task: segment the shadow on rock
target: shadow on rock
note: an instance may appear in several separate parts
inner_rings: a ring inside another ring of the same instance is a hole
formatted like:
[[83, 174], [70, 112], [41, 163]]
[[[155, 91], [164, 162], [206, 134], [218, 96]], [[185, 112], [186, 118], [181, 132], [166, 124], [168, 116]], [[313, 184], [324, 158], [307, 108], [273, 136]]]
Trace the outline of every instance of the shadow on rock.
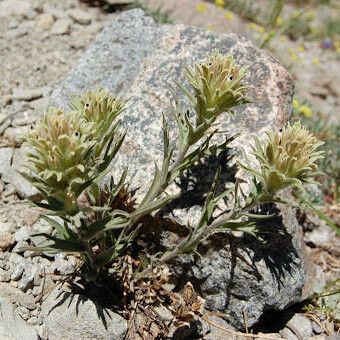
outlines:
[[231, 166], [229, 164], [233, 157], [231, 149], [228, 149], [221, 152], [217, 155], [211, 155], [202, 159], [195, 165], [190, 168], [183, 174], [180, 177], [176, 184], [180, 190], [180, 196], [169, 204], [162, 210], [162, 214], [168, 214], [177, 209], [189, 209], [196, 205], [203, 206], [206, 196], [210, 191], [213, 180], [219, 166], [221, 169], [221, 174], [219, 184], [216, 193], [217, 196], [225, 190], [225, 185], [230, 182], [234, 183], [237, 169], [235, 164]]

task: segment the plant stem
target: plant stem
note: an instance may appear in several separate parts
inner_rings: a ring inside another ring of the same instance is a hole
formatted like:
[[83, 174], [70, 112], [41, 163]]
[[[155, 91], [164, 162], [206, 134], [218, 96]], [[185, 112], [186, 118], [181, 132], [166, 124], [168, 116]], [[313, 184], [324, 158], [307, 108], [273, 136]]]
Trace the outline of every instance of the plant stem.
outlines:
[[237, 211], [234, 210], [218, 219], [213, 222], [200, 230], [187, 238], [181, 241], [173, 250], [169, 252], [164, 254], [160, 259], [161, 262], [167, 262], [182, 253], [186, 253], [196, 248], [201, 241], [207, 238], [217, 229], [232, 220], [237, 219], [242, 216], [243, 213], [250, 210], [259, 204], [259, 200], [254, 199], [239, 210]]

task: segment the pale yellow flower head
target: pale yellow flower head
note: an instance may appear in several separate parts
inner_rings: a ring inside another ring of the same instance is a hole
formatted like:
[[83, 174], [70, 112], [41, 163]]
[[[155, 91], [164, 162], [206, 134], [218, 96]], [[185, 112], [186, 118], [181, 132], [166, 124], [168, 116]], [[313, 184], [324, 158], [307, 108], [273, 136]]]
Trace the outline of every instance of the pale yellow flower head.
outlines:
[[246, 87], [243, 80], [245, 73], [245, 69], [236, 64], [232, 56], [226, 56], [216, 51], [203, 62], [194, 64], [192, 68], [187, 68], [186, 75], [188, 80], [195, 94], [190, 98], [196, 110], [198, 124], [211, 119], [215, 118], [224, 112], [232, 113], [235, 107], [248, 102], [246, 98]]
[[303, 191], [303, 184], [314, 182], [314, 178], [317, 173], [317, 162], [322, 156], [322, 151], [317, 150], [323, 143], [318, 141], [314, 136], [301, 126], [300, 121], [292, 125], [288, 124], [282, 131], [271, 132], [267, 133], [268, 139], [266, 142], [260, 142], [257, 138], [255, 147], [253, 148], [254, 154], [260, 164], [260, 177], [267, 192], [272, 194], [291, 185]]

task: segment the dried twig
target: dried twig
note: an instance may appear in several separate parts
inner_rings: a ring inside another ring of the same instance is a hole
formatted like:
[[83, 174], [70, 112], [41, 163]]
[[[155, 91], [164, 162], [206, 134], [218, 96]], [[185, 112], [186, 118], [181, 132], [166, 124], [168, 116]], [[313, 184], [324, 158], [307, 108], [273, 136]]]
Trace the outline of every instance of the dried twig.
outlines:
[[203, 316], [203, 320], [210, 324], [211, 325], [224, 331], [227, 333], [239, 336], [254, 338], [264, 339], [275, 340], [280, 339], [273, 337], [264, 335], [248, 334], [232, 330], [224, 327], [210, 320], [207, 316]]

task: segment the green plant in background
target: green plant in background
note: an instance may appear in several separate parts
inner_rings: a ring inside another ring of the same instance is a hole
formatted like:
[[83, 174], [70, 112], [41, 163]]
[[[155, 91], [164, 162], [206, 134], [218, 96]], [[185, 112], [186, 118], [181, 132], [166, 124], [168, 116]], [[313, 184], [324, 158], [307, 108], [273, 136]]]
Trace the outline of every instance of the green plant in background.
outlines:
[[298, 103], [300, 102], [294, 98], [293, 105], [293, 112], [292, 121], [301, 121], [303, 125], [307, 127], [318, 139], [324, 142], [323, 146], [324, 156], [321, 160], [320, 158], [319, 166], [320, 170], [325, 174], [321, 183], [322, 190], [326, 196], [327, 201], [339, 202], [340, 196], [340, 124], [330, 121], [329, 117], [325, 117], [317, 113], [313, 113], [310, 107], [307, 103]]
[[[235, 108], [248, 103], [244, 78], [246, 70], [235, 63], [232, 57], [215, 52], [203, 62], [186, 69], [188, 84], [180, 86], [190, 105], [190, 110], [181, 109], [175, 99], [171, 110], [179, 132], [177, 152], [169, 141], [170, 131], [166, 120], [163, 116], [163, 137], [164, 149], [162, 167], [156, 167], [153, 180], [139, 204], [121, 205], [118, 200], [122, 195], [129, 196], [126, 190], [126, 170], [116, 183], [112, 178], [108, 185], [101, 187], [100, 181], [110, 168], [110, 164], [123, 142], [125, 134], [121, 131], [120, 116], [126, 104], [125, 100], [112, 98], [105, 90], [86, 91], [83, 96], [73, 98], [69, 113], [56, 109], [51, 109], [28, 135], [26, 143], [31, 150], [28, 156], [28, 172], [23, 174], [42, 194], [43, 201], [35, 204], [46, 209], [45, 219], [54, 227], [55, 232], [52, 236], [45, 234], [46, 246], [30, 250], [66, 252], [79, 254], [84, 263], [83, 272], [87, 281], [98, 282], [110, 274], [116, 275], [115, 264], [131, 251], [131, 244], [138, 239], [143, 218], [160, 210], [177, 197], [166, 193], [167, 189], [180, 175], [205, 156], [218, 153], [226, 149], [228, 143], [237, 136], [231, 137], [221, 144], [212, 143], [212, 137], [218, 132], [218, 119], [223, 113], [232, 114]], [[143, 258], [147, 257], [151, 267], [139, 266], [136, 278], [150, 274], [150, 268], [161, 266], [180, 254], [195, 252], [199, 244], [214, 234], [238, 230], [254, 234], [257, 230], [256, 221], [271, 217], [266, 215], [252, 214], [251, 211], [263, 203], [282, 202], [279, 191], [288, 187], [295, 187], [303, 191], [304, 184], [312, 182], [317, 173], [317, 162], [321, 157], [321, 152], [317, 150], [321, 144], [298, 123], [288, 126], [281, 132], [268, 133], [267, 138], [255, 141], [252, 154], [258, 161], [258, 169], [248, 165], [241, 164], [253, 177], [250, 183], [251, 190], [246, 194], [239, 181], [220, 194], [216, 194], [220, 174], [218, 170], [203, 207], [200, 220], [177, 245], [154, 254], [145, 247]], [[222, 199], [232, 194], [234, 205], [221, 217], [215, 217], [214, 213]], [[59, 216], [63, 222], [57, 222], [51, 215]]]
[[325, 287], [322, 288], [321, 292], [315, 293], [310, 299], [310, 303], [304, 307], [304, 311], [309, 314], [322, 314], [331, 320], [336, 322], [340, 322], [340, 279], [337, 279], [328, 283]]
[[162, 24], [172, 23], [172, 21], [170, 18], [169, 13], [163, 10], [162, 9], [162, 5], [159, 6], [157, 10], [152, 10], [146, 6], [146, 5], [139, 1], [134, 1], [131, 5], [127, 6], [127, 9], [131, 9], [138, 8], [142, 9], [148, 16], [152, 17], [155, 21], [156, 22]]

